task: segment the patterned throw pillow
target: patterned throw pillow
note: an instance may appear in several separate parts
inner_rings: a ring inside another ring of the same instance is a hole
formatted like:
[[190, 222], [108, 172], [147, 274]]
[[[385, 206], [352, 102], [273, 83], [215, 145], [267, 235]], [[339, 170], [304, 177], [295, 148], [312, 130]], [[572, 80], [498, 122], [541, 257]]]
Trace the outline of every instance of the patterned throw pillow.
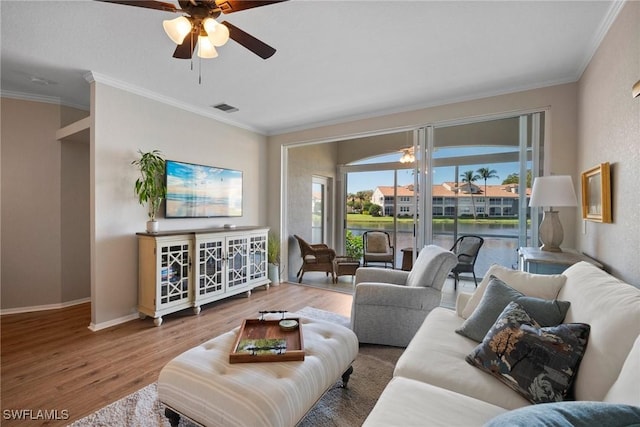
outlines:
[[481, 344], [474, 349], [466, 358], [467, 362], [494, 376], [533, 403], [555, 402], [564, 400], [574, 380], [587, 345], [590, 329], [590, 325], [579, 323], [562, 324], [552, 327], [541, 327], [517, 302], [511, 302], [504, 310]]

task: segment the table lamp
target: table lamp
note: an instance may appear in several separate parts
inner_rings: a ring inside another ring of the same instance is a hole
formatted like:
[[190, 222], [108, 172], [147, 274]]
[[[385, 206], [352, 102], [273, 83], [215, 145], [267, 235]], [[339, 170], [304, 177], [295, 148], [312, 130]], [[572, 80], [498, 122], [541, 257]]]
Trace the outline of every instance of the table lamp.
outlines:
[[557, 252], [562, 252], [560, 245], [563, 240], [563, 230], [559, 219], [558, 212], [553, 210], [553, 206], [572, 207], [577, 207], [577, 199], [574, 190], [572, 180], [570, 176], [546, 176], [535, 178], [533, 185], [532, 192], [529, 204], [530, 207], [549, 207], [550, 210], [544, 211], [543, 219], [539, 227], [539, 238], [542, 245], [540, 249], [544, 251]]

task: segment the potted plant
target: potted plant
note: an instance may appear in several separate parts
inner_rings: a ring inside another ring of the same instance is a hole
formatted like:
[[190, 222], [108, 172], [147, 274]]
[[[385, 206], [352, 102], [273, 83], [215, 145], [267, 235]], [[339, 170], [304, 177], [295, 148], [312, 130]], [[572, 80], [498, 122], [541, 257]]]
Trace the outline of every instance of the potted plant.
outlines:
[[147, 223], [147, 232], [154, 233], [158, 231], [158, 223], [156, 220], [156, 216], [162, 201], [166, 195], [166, 186], [164, 177], [165, 171], [165, 161], [160, 151], [156, 150], [146, 153], [139, 150], [140, 158], [131, 163], [139, 168], [141, 176], [136, 180], [134, 190], [141, 205], [147, 204], [149, 221]]
[[274, 233], [270, 232], [268, 236], [267, 247], [268, 276], [272, 284], [276, 286], [280, 284], [280, 244], [278, 236]]

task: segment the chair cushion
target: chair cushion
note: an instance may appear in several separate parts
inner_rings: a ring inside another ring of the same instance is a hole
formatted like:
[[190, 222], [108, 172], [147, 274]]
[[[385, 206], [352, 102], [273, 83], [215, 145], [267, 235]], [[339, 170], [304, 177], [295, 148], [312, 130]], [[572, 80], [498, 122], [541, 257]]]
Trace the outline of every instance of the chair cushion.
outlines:
[[376, 253], [388, 253], [387, 235], [382, 233], [368, 233], [367, 236], [367, 252]]
[[[500, 265], [494, 264], [490, 268], [476, 290], [467, 303], [462, 312], [462, 317], [467, 319], [478, 305], [484, 293], [492, 275], [498, 278], [511, 287], [521, 292], [525, 295], [550, 300], [556, 299], [560, 290], [566, 281], [566, 277], [562, 275], [549, 275], [535, 274], [509, 269]], [[565, 300], [571, 300], [567, 298], [562, 298]]]
[[544, 403], [565, 400], [575, 378], [587, 344], [590, 328], [587, 324], [563, 324], [553, 327], [541, 328], [517, 302], [510, 302], [481, 344], [474, 349], [466, 358], [467, 362], [492, 375], [533, 403]]
[[518, 302], [541, 327], [556, 326], [562, 322], [570, 305], [568, 301], [548, 300], [526, 296], [520, 292], [508, 286], [503, 281], [491, 275], [491, 279], [478, 306], [470, 316], [456, 332], [480, 343], [484, 338], [507, 305], [513, 301]]
[[420, 252], [407, 278], [407, 286], [429, 286], [439, 290], [441, 289], [448, 274], [457, 262], [456, 256], [451, 252], [434, 245], [426, 245]]

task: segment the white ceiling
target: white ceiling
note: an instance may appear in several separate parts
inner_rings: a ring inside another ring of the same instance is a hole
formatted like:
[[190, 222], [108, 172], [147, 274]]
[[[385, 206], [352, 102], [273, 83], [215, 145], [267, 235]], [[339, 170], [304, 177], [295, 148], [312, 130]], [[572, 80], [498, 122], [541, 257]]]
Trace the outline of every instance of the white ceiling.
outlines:
[[[86, 0], [60, 1], [1, 0], [0, 4], [1, 24], [1, 86], [3, 96], [59, 100], [64, 104], [89, 109], [89, 84], [84, 76], [90, 71], [98, 81], [178, 105], [189, 110], [268, 135], [330, 123], [569, 82], [577, 81], [623, 3], [607, 1], [354, 1], [296, 0], [220, 16], [277, 49], [276, 55], [265, 61], [231, 40], [219, 50], [219, 58], [192, 61], [171, 58], [175, 45], [163, 34], [162, 21], [179, 15], [160, 11]], [[235, 113], [223, 113], [209, 107], [224, 102], [240, 109]]]

